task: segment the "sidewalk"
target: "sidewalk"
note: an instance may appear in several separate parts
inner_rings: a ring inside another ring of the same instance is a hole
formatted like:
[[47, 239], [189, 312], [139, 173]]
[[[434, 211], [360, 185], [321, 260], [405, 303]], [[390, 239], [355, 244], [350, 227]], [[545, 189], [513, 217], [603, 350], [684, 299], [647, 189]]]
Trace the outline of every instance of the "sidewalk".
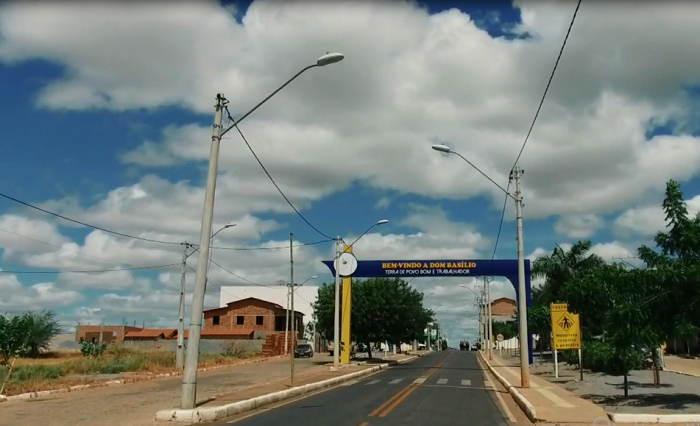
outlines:
[[666, 371], [700, 377], [700, 359], [696, 358], [691, 359], [678, 357], [673, 355], [664, 355], [664, 371]]
[[[103, 387], [75, 392], [53, 394], [29, 400], [9, 401], [0, 404], [0, 426], [75, 426], [151, 426], [157, 424], [154, 419], [155, 412], [166, 407], [177, 407], [180, 402], [182, 377], [170, 377], [143, 382], [138, 382], [110, 387]], [[273, 359], [260, 363], [240, 365], [199, 373], [197, 395], [198, 400], [260, 386], [269, 382], [289, 383], [289, 359]], [[314, 369], [328, 369], [325, 365], [331, 359], [323, 353], [311, 358], [296, 360], [295, 368], [299, 375]]]
[[[606, 412], [598, 406], [588, 401], [578, 397], [563, 388], [531, 374], [530, 379], [530, 388], [524, 389], [520, 387], [520, 367], [516, 360], [504, 360], [493, 353], [493, 361], [488, 361], [485, 356], [481, 358], [486, 364], [490, 364], [494, 371], [511, 386], [517, 391], [513, 396], [533, 422], [543, 422], [555, 424], [571, 424], [580, 423], [593, 424], [598, 419], [608, 419]], [[517, 397], [518, 392], [523, 398]]]

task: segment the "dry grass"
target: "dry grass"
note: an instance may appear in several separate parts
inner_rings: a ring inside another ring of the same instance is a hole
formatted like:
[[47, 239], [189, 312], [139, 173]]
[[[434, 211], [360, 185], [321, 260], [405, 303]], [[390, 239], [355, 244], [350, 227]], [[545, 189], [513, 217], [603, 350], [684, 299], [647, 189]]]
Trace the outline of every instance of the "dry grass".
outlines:
[[[134, 375], [146, 377], [150, 375], [176, 371], [175, 364], [175, 353], [167, 351], [146, 351], [116, 346], [108, 349], [103, 355], [94, 358], [84, 357], [79, 353], [64, 351], [47, 353], [38, 358], [21, 358], [16, 361], [9, 380], [5, 387], [4, 395], [15, 395], [28, 392], [54, 389], [115, 379], [112, 377], [96, 376], [100, 374]], [[246, 355], [238, 352], [234, 354], [225, 352], [224, 354], [212, 353], [200, 353], [199, 367], [235, 364], [253, 355]], [[6, 379], [8, 366], [0, 367], [0, 384]]]

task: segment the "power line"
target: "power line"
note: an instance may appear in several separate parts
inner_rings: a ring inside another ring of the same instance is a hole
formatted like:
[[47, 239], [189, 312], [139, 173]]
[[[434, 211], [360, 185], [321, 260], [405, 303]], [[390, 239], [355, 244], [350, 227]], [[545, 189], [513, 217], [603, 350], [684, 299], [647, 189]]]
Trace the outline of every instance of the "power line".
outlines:
[[[265, 247], [210, 247], [210, 249], [223, 250], [246, 251], [271, 250], [276, 250], [289, 249], [289, 245], [285, 246]], [[311, 246], [333, 241], [333, 239], [327, 239], [310, 243], [306, 243], [296, 244], [291, 247], [300, 247]]]
[[178, 242], [171, 242], [145, 238], [131, 235], [111, 230], [87, 223], [61, 215], [20, 200], [0, 192], [0, 197], [2, 197], [28, 207], [42, 212], [65, 220], [71, 222], [111, 234], [133, 239], [138, 240], [155, 243], [171, 245], [182, 245]]
[[[330, 240], [334, 239], [321, 231], [308, 221], [291, 202], [288, 198], [283, 192], [275, 181], [272, 177], [255, 152], [240, 129], [236, 123], [234, 126], [253, 155], [258, 163], [277, 190], [280, 194], [299, 217], [310, 227], [319, 234], [324, 237]], [[234, 121], [227, 107], [225, 107], [229, 120]]]
[[180, 263], [174, 263], [170, 264], [140, 267], [125, 268], [102, 270], [66, 270], [44, 271], [20, 271], [4, 270], [0, 270], [0, 274], [48, 274], [71, 273], [84, 273], [88, 274], [113, 272], [124, 271], [144, 270], [155, 269], [159, 269], [176, 266], [180, 266]]
[[[578, 1], [566, 34], [555, 63], [544, 92], [526, 136], [514, 163], [511, 169], [511, 173], [514, 170], [523, 152], [535, 125], [552, 82], [565, 48], [581, 4], [581, 0]], [[506, 196], [499, 225], [499, 229], [493, 251], [492, 260], [495, 256], [500, 238], [501, 231], [504, 219], [508, 197]], [[510, 187], [510, 180], [509, 180], [506, 191], [507, 192]]]
[[[112, 234], [132, 239], [155, 243], [171, 245], [182, 245], [182, 242], [165, 241], [140, 237], [131, 235], [101, 227], [77, 220], [65, 216], [42, 208], [2, 193], [0, 193], [0, 197], [4, 198], [50, 215], [90, 228]], [[210, 247], [210, 248], [222, 250], [248, 251], [265, 250], [275, 250], [288, 249], [290, 246], [280, 246], [278, 247]], [[311, 243], [298, 244], [293, 247], [309, 246], [328, 242], [334, 240], [327, 236], [328, 239]], [[1, 230], [3, 231], [61, 249], [66, 250], [58, 246], [45, 242], [33, 239], [29, 237], [19, 235], [7, 230]], [[105, 260], [86, 254], [79, 255], [89, 256], [101, 260]], [[198, 244], [188, 244], [193, 247], [198, 247]], [[115, 264], [120, 262], [111, 262]]]

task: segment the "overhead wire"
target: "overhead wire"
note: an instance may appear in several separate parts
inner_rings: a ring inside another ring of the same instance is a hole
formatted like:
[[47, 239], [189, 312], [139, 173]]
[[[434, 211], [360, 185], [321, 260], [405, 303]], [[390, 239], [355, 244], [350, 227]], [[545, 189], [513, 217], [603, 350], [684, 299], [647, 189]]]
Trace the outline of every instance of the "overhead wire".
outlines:
[[280, 194], [287, 203], [302, 220], [312, 229], [320, 235], [330, 240], [334, 238], [321, 231], [305, 218], [284, 193], [269, 172], [257, 155], [245, 136], [233, 119], [227, 107], [225, 105], [225, 109], [229, 119], [234, 122], [234, 126], [248, 148], [264, 172]]
[[[515, 168], [528, 142], [537, 120], [553, 80], [555, 74], [567, 43], [581, 4], [581, 0], [578, 0], [577, 4], [558, 55], [548, 81], [532, 122], [527, 133], [524, 141], [521, 147], [514, 163], [511, 169], [511, 173]], [[492, 256], [492, 260], [494, 260], [500, 238], [504, 218], [507, 205], [508, 195], [506, 195], [505, 198], [496, 239]], [[506, 189], [506, 193], [510, 188], [511, 184], [510, 177]]]
[[141, 267], [125, 268], [101, 270], [64, 270], [42, 271], [26, 271], [4, 270], [0, 270], [0, 274], [49, 274], [72, 273], [81, 273], [90, 274], [114, 272], [125, 271], [160, 269], [177, 266], [181, 263], [171, 263], [173, 264], [158, 265]]
[[[0, 197], [7, 199], [30, 208], [67, 221], [93, 229], [102, 231], [111, 234], [131, 239], [154, 243], [169, 245], [183, 245], [183, 242], [166, 241], [141, 237], [136, 236], [112, 230], [68, 217], [52, 211], [39, 207], [6, 194], [0, 193]], [[220, 250], [246, 251], [269, 250], [275, 250], [288, 249], [290, 246], [278, 246], [274, 247], [213, 247]], [[327, 237], [326, 240], [309, 243], [303, 243], [295, 245], [294, 247], [300, 247], [321, 244], [334, 239]], [[198, 247], [198, 244], [187, 243], [193, 247]], [[49, 245], [49, 243], [41, 242]]]

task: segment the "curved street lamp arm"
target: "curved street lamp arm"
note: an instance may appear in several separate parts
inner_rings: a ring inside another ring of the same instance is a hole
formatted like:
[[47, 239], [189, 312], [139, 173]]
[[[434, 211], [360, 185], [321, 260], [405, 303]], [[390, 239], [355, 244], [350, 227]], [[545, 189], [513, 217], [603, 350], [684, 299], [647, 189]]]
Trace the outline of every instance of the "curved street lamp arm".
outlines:
[[365, 235], [372, 229], [379, 224], [376, 223], [372, 225], [364, 232], [358, 237], [356, 239], [353, 243], [349, 245], [351, 247]]
[[504, 192], [505, 194], [514, 200], [516, 200], [516, 198], [500, 185], [497, 183], [485, 173], [458, 152], [451, 150], [448, 152], [454, 154], [461, 158], [466, 162], [473, 168], [485, 177], [491, 182]]
[[281, 86], [264, 99], [249, 111], [224, 130], [219, 136], [222, 137], [228, 132], [235, 127], [244, 119], [270, 99], [272, 97], [284, 88], [303, 73], [308, 70], [319, 66], [318, 64], [314, 64], [306, 67], [300, 71]]

